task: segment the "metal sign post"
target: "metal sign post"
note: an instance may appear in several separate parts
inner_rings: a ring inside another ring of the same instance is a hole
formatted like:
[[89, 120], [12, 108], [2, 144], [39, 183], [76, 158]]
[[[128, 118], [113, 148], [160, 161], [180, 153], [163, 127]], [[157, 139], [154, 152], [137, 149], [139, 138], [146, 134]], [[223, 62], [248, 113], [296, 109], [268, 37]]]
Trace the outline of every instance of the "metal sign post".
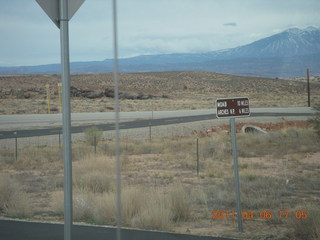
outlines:
[[70, 240], [72, 237], [72, 233], [73, 211], [72, 188], [72, 159], [71, 136], [71, 122], [70, 99], [70, 74], [69, 51], [69, 42], [68, 19], [68, 5], [67, 0], [60, 0], [60, 31], [61, 53], [61, 63], [62, 95], [62, 111], [63, 133], [63, 146], [64, 168], [64, 235], [64, 240]]
[[240, 182], [239, 178], [238, 157], [237, 147], [236, 134], [236, 130], [235, 117], [241, 117], [250, 116], [249, 99], [247, 98], [226, 98], [222, 99], [217, 99], [216, 103], [217, 109], [217, 118], [230, 118], [231, 137], [232, 141], [232, 148], [234, 167], [235, 193], [236, 192], [237, 215], [238, 221], [238, 228], [239, 232], [243, 232], [242, 215], [241, 201], [240, 194]]
[[118, 33], [117, 10], [117, 0], [112, 0], [113, 24], [113, 34], [114, 56], [114, 90], [115, 96], [114, 94], [115, 118], [115, 144], [116, 178], [116, 224], [117, 228], [116, 233], [116, 239], [121, 240], [121, 234], [122, 220], [121, 215], [122, 217], [121, 196], [121, 169], [120, 146], [120, 130], [119, 125], [120, 121], [120, 117], [119, 90], [119, 73], [118, 50]]
[[238, 158], [237, 148], [236, 133], [235, 118], [233, 117], [231, 118], [230, 119], [231, 134], [232, 144], [232, 148], [234, 167], [234, 178], [235, 182], [236, 200], [237, 208], [238, 228], [239, 232], [243, 232], [242, 216], [242, 212], [240, 194], [240, 182], [239, 177]]
[[71, 136], [71, 122], [70, 99], [70, 72], [69, 49], [69, 38], [68, 23], [72, 16], [82, 4], [85, 0], [36, 0], [43, 9], [60, 30], [61, 54], [61, 63], [62, 95], [62, 112], [63, 134], [63, 147], [64, 169], [64, 240], [70, 240], [72, 236], [72, 230], [71, 232], [73, 217], [72, 185], [72, 159]]

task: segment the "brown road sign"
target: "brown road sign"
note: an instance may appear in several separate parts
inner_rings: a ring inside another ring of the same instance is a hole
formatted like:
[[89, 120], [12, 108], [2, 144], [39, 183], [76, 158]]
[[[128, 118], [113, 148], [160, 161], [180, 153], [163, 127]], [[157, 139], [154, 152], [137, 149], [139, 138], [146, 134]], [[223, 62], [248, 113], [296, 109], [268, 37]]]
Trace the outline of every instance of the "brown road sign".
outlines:
[[216, 104], [217, 114], [216, 114], [218, 118], [242, 117], [249, 116], [250, 116], [249, 99], [246, 97], [241, 97], [237, 98], [229, 98], [217, 99]]

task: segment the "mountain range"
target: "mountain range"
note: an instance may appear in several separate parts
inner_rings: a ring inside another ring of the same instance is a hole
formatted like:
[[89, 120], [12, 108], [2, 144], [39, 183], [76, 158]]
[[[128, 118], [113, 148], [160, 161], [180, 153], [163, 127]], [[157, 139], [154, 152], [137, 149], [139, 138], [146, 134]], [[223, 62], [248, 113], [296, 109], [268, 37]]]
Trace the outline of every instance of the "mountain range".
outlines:
[[[282, 32], [239, 47], [203, 53], [181, 53], [169, 54], [145, 55], [129, 58], [124, 58], [119, 60], [119, 66], [120, 72], [144, 72], [167, 71], [204, 71], [253, 76], [272, 77], [272, 78], [279, 77], [283, 78], [292, 77], [301, 77], [306, 75], [306, 69], [308, 68], [315, 74], [320, 74], [320, 28], [309, 27], [304, 29], [291, 28]], [[15, 74], [53, 74], [60, 73], [60, 64], [51, 64], [47, 65], [12, 67], [0, 67], [0, 75]], [[106, 59], [102, 61], [80, 62], [71, 62], [71, 73], [90, 73], [113, 72], [113, 59]]]

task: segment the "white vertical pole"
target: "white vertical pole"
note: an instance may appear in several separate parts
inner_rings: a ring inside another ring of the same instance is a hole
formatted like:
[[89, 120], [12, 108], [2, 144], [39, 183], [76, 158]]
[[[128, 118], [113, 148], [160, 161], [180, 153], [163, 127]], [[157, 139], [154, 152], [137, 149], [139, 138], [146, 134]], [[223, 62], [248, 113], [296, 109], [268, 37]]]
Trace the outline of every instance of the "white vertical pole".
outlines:
[[69, 51], [68, 14], [68, 0], [59, 0], [60, 6], [60, 30], [61, 52], [61, 63], [62, 93], [62, 112], [63, 134], [63, 146], [64, 168], [64, 240], [71, 240], [72, 234], [73, 209], [72, 205], [72, 160], [71, 137], [71, 124], [70, 101], [70, 74]]
[[235, 118], [230, 118], [231, 133], [232, 141], [232, 147], [234, 166], [234, 178], [235, 182], [236, 198], [238, 223], [238, 228], [239, 232], [243, 232], [242, 217], [242, 213], [240, 195], [240, 186], [239, 177], [238, 162], [237, 143], [236, 139], [236, 135]]
[[114, 58], [114, 90], [115, 94], [114, 98], [115, 120], [115, 139], [116, 143], [115, 150], [116, 160], [115, 158], [116, 164], [116, 209], [117, 214], [116, 218], [117, 226], [117, 235], [116, 239], [121, 240], [121, 227], [122, 223], [121, 218], [121, 170], [120, 147], [120, 137], [119, 122], [120, 118], [119, 111], [119, 78], [118, 71], [119, 73], [118, 58], [118, 47], [117, 24], [117, 9], [116, 0], [113, 0], [113, 26]]

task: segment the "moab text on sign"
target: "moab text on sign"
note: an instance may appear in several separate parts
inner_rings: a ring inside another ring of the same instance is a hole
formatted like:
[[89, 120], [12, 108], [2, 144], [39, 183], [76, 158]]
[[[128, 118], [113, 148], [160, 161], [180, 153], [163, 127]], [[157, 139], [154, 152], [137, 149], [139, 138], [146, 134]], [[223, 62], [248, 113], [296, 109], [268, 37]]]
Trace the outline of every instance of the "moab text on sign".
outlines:
[[233, 117], [250, 116], [249, 100], [246, 96], [241, 98], [229, 98], [217, 99], [216, 103], [217, 111], [217, 116], [218, 118], [227, 117]]

